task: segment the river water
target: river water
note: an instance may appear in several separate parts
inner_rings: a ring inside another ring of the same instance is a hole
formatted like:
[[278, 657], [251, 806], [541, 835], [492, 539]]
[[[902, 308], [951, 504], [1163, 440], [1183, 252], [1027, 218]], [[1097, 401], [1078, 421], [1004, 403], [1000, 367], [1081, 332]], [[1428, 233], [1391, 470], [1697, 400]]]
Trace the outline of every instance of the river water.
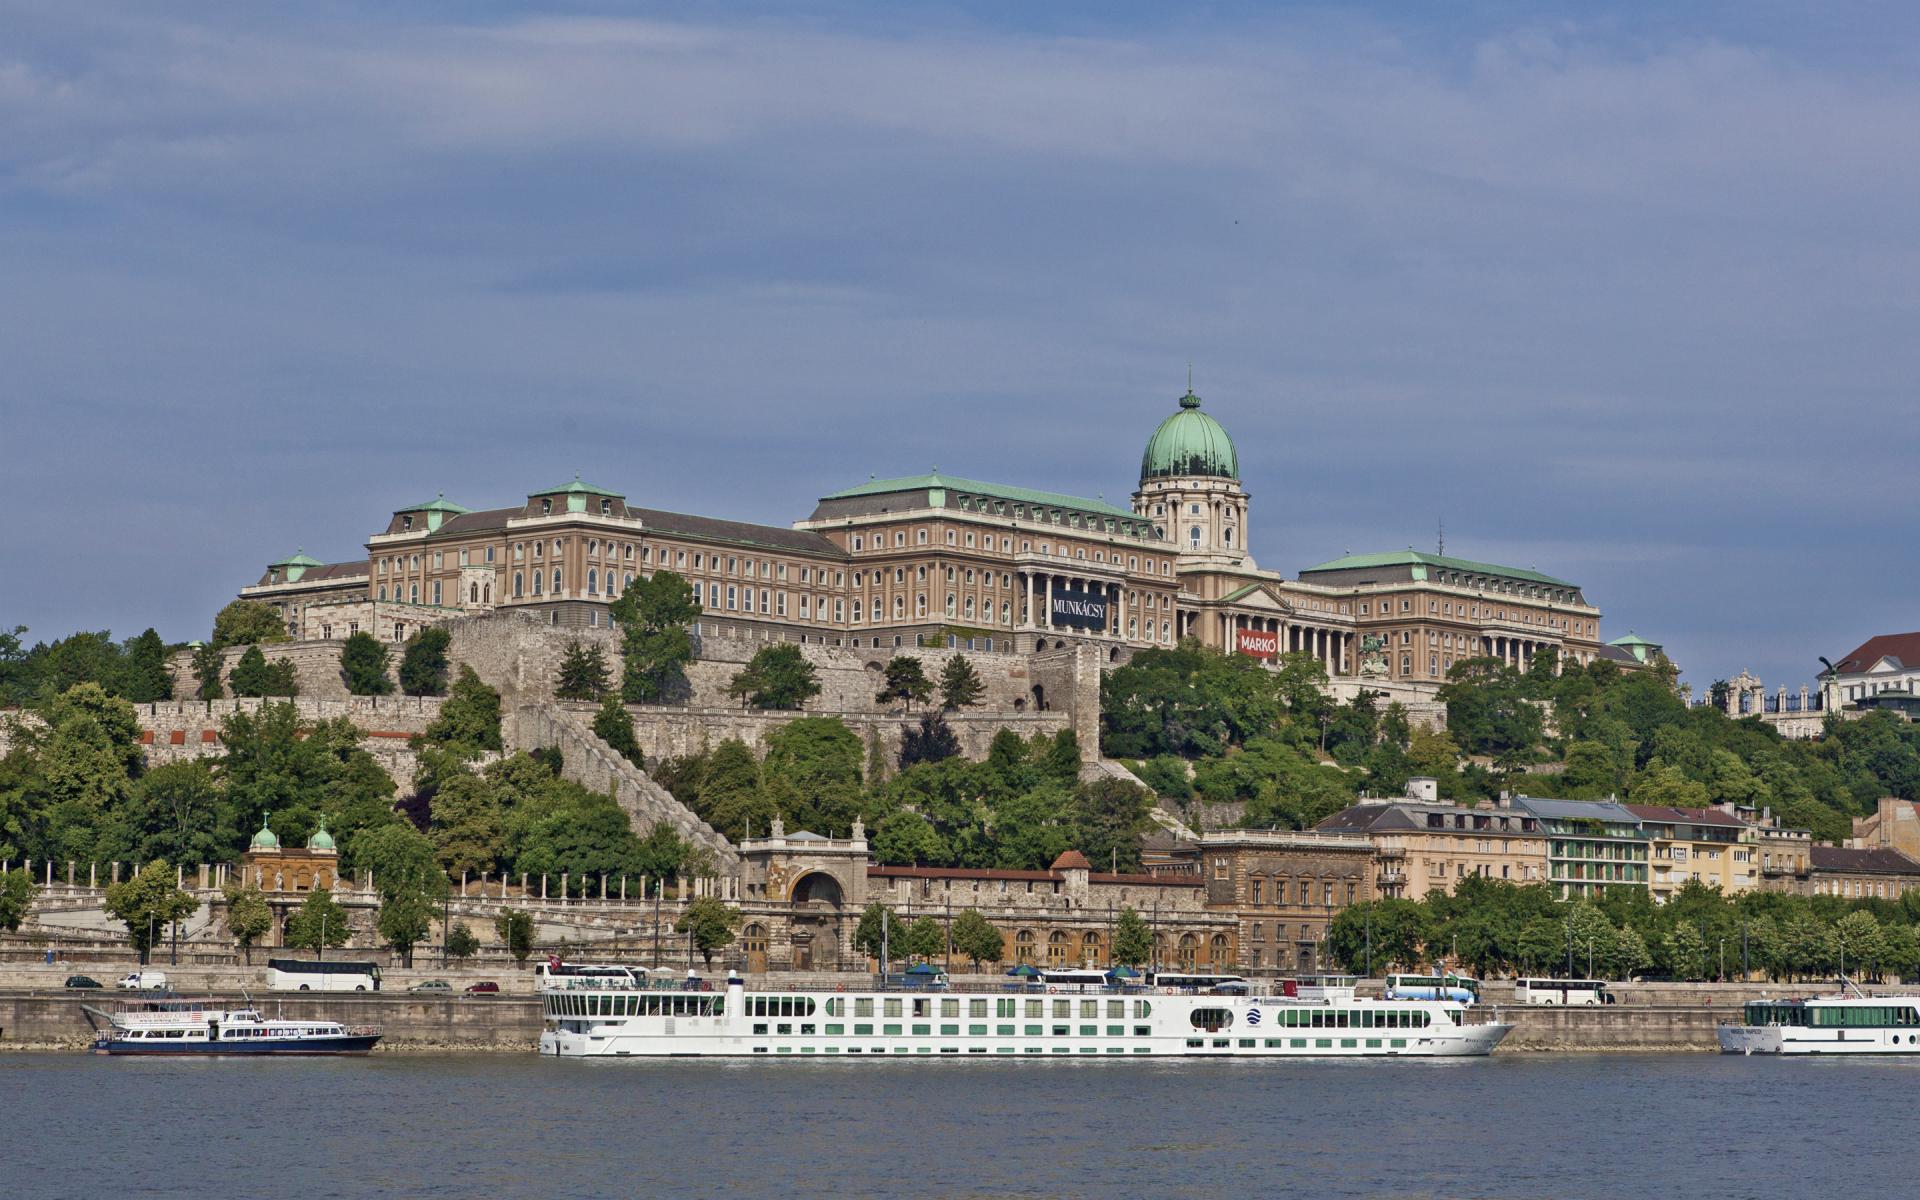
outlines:
[[1590, 1197], [1606, 1199], [1911, 1195], [1920, 1182], [1920, 1152], [1907, 1132], [1920, 1063], [1722, 1058], [1718, 1056], [1497, 1055], [1483, 1060], [1364, 1062], [605, 1062], [497, 1055], [380, 1056], [357, 1060], [129, 1060], [80, 1055], [0, 1055], [0, 1194], [12, 1197], [270, 1197], [1037, 1196]]

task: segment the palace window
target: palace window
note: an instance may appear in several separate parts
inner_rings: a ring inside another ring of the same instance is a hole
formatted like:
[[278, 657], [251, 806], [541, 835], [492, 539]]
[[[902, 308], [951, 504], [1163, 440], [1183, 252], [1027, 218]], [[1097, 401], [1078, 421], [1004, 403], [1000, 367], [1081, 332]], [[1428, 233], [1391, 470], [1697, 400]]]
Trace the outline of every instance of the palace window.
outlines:
[[516, 572], [513, 578], [513, 597], [518, 598], [524, 595], [524, 573]]
[[442, 585], [441, 581], [437, 580], [432, 583], [432, 590], [433, 604], [437, 606], [442, 605]]
[[596, 570], [589, 569], [587, 573], [586, 582], [586, 590], [589, 595], [598, 595], [598, 574]]
[[419, 587], [418, 583], [412, 583], [409, 587], [410, 602], [418, 604], [419, 600]]
[[550, 591], [555, 594], [560, 593], [562, 589], [561, 574], [560, 569], [556, 568], [552, 572], [551, 586]]

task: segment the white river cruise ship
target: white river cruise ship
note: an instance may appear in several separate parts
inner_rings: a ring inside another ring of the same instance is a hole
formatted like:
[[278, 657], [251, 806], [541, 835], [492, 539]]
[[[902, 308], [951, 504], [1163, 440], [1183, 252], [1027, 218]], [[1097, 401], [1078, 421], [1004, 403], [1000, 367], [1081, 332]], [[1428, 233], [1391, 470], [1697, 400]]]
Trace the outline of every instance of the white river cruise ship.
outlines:
[[1133, 985], [1091, 988], [1018, 981], [988, 991], [793, 988], [750, 992], [736, 974], [718, 991], [700, 985], [650, 986], [643, 976], [622, 977], [609, 973], [544, 977], [541, 1053], [565, 1057], [938, 1056], [1037, 1057], [1419, 1057], [1487, 1055], [1513, 1028], [1456, 1001], [1357, 999], [1351, 986], [1304, 989], [1301, 995], [1258, 995], [1246, 985], [1224, 991]]
[[1750, 1002], [1744, 1006], [1743, 1021], [1718, 1025], [1717, 1035], [1721, 1051], [1730, 1054], [1854, 1055], [1867, 1054], [1920, 1055], [1920, 995], [1869, 996], [1856, 993], [1801, 999]]

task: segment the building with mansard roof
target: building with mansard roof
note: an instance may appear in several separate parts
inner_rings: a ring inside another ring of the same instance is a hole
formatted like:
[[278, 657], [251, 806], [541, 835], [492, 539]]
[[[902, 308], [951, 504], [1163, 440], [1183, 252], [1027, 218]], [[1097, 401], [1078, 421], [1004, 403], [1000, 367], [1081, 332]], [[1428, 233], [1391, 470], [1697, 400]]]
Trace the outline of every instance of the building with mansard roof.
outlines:
[[930, 643], [1027, 652], [1091, 642], [1112, 662], [1186, 638], [1263, 660], [1300, 652], [1320, 659], [1340, 690], [1369, 686], [1409, 699], [1431, 691], [1458, 660], [1491, 656], [1522, 667], [1543, 651], [1576, 661], [1625, 656], [1600, 641], [1600, 614], [1576, 584], [1537, 571], [1414, 551], [1343, 556], [1288, 576], [1259, 567], [1249, 549], [1252, 506], [1234, 441], [1190, 389], [1147, 440], [1130, 505], [940, 473], [873, 480], [821, 496], [805, 519], [770, 526], [634, 506], [623, 493], [580, 480], [530, 492], [520, 504], [474, 510], [440, 497], [394, 510], [355, 560], [327, 564], [302, 553], [272, 563], [241, 595], [277, 606], [296, 639], [336, 640], [362, 630], [396, 640], [422, 624], [467, 611], [519, 611], [556, 626], [603, 626], [612, 601], [637, 578], [668, 568], [686, 577], [703, 609], [702, 630], [874, 649]]

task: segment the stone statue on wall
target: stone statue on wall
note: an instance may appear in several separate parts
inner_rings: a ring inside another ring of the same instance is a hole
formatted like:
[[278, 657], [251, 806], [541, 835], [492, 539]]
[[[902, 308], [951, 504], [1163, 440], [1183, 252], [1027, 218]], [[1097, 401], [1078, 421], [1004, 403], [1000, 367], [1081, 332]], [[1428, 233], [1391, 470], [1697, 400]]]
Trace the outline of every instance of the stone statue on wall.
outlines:
[[1368, 634], [1361, 639], [1359, 672], [1362, 676], [1375, 677], [1385, 677], [1389, 672], [1389, 666], [1386, 654], [1386, 640], [1382, 635]]

